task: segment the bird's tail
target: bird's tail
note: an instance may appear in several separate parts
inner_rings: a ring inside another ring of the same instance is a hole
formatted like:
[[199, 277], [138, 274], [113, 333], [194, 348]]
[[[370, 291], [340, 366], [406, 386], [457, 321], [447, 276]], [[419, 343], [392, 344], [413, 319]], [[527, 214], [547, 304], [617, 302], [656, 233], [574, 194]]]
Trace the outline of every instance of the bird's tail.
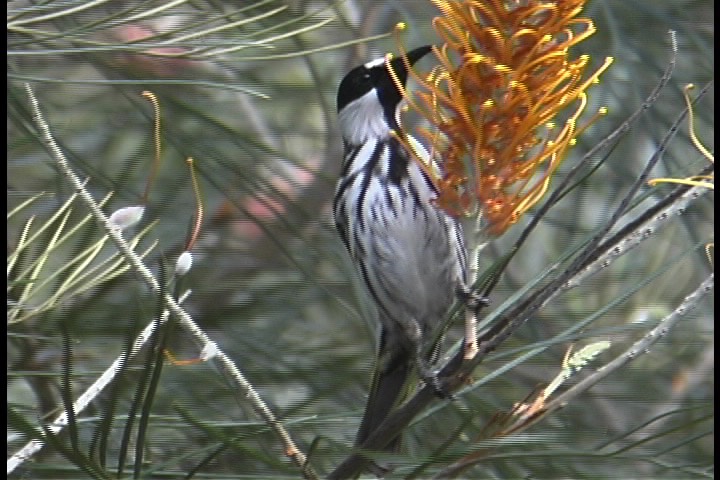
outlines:
[[[365, 410], [355, 442], [356, 446], [360, 447], [386, 418], [392, 410], [403, 402], [407, 397], [412, 387], [410, 379], [415, 367], [415, 358], [410, 352], [403, 348], [398, 349], [396, 342], [388, 341], [387, 332], [383, 330], [381, 339], [377, 365], [372, 380], [370, 392]], [[400, 448], [400, 435], [389, 442], [383, 451], [397, 453]]]

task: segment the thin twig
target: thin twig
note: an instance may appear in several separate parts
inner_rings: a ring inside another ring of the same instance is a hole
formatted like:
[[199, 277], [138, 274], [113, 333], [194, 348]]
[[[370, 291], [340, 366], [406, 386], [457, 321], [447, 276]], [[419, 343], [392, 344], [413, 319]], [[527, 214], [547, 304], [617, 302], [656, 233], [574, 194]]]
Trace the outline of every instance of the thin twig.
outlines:
[[606, 268], [615, 260], [631, 251], [656, 233], [658, 229], [662, 227], [677, 216], [682, 215], [690, 204], [711, 191], [707, 188], [697, 186], [683, 192], [681, 187], [669, 197], [670, 202], [654, 216], [647, 221], [634, 225], [635, 229], [617, 236], [602, 244], [600, 249], [605, 252], [560, 288], [560, 292], [576, 287], [581, 283], [601, 270]]

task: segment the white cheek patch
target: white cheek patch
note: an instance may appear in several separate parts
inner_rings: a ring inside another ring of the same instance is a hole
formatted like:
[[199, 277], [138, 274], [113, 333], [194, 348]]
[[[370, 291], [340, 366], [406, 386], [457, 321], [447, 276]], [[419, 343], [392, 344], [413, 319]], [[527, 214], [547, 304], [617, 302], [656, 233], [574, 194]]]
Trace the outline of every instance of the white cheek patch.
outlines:
[[355, 145], [359, 145], [371, 138], [386, 138], [390, 135], [389, 131], [390, 129], [385, 119], [383, 110], [377, 96], [376, 90], [373, 89], [358, 99], [345, 106], [340, 113], [338, 119], [343, 138], [351, 144]]

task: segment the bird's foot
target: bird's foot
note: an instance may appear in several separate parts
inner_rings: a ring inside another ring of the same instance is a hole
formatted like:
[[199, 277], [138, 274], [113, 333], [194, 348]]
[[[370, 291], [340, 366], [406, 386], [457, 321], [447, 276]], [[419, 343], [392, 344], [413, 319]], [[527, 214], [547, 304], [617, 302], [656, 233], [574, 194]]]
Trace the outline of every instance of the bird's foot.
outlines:
[[429, 368], [426, 366], [420, 366], [420, 376], [423, 381], [433, 392], [438, 398], [443, 399], [454, 400], [454, 396], [443, 384], [438, 376], [438, 372]]
[[462, 287], [458, 288], [456, 293], [459, 299], [464, 303], [465, 307], [475, 313], [483, 307], [488, 306], [490, 302], [489, 298], [476, 291], [471, 291], [468, 287]]

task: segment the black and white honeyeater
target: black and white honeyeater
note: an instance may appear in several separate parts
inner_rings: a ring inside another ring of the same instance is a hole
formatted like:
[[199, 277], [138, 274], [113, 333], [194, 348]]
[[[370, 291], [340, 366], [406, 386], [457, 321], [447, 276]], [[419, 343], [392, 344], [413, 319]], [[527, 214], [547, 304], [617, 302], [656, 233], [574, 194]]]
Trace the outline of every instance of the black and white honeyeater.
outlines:
[[[391, 131], [404, 135], [399, 119], [399, 107], [404, 97], [390, 74], [389, 65], [404, 88], [409, 75], [402, 56], [388, 61], [383, 57], [354, 68], [341, 81], [337, 96], [338, 120], [344, 144], [343, 164], [334, 199], [334, 217], [338, 231], [377, 307], [381, 328], [378, 359], [365, 411], [356, 439], [359, 447], [383, 421], [394, 407], [400, 404], [417, 377], [428, 380], [430, 364], [438, 352], [433, 342], [458, 293], [466, 291], [466, 253], [461, 227], [456, 221], [433, 204], [437, 189], [401, 141]], [[408, 65], [412, 65], [432, 50], [432, 46], [422, 46], [405, 54]], [[398, 450], [399, 438], [390, 441], [386, 451]], [[415, 141], [418, 155], [428, 155]]]

